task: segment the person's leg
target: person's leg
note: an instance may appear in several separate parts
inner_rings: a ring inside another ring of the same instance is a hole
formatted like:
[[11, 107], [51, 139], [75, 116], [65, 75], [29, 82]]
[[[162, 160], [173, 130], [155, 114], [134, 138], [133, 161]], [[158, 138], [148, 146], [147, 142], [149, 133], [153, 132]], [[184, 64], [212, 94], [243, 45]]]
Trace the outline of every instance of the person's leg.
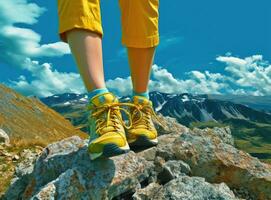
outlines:
[[72, 29], [66, 33], [68, 42], [73, 55], [76, 61], [78, 68], [87, 90], [90, 92], [97, 89], [105, 88], [104, 72], [103, 68], [102, 49], [102, 40], [99, 34], [92, 32], [88, 30], [80, 29]]
[[118, 98], [112, 93], [108, 91], [105, 86], [102, 57], [102, 43], [101, 45], [102, 30], [100, 14], [100, 0], [58, 0], [59, 26], [59, 35], [62, 41], [68, 43], [71, 49], [73, 57], [74, 57], [82, 78], [89, 93], [90, 99], [87, 106], [89, 111], [88, 121], [89, 133], [88, 151], [92, 160], [102, 155], [108, 157], [128, 152], [129, 148], [126, 138], [118, 102]]
[[151, 68], [153, 61], [155, 51], [155, 47], [159, 44], [158, 21], [158, 14], [159, 0], [120, 0], [120, 4], [122, 15], [122, 44], [127, 47], [133, 87], [133, 96], [132, 101], [136, 108], [131, 108], [130, 112], [131, 114], [132, 124], [131, 128], [127, 131], [127, 139], [130, 146], [143, 146], [147, 147], [155, 145], [158, 143], [157, 136], [157, 132], [152, 121], [152, 116], [156, 117], [152, 107], [152, 103], [149, 99], [148, 92], [148, 85], [150, 77]]
[[122, 44], [127, 47], [131, 76], [133, 87], [133, 95], [140, 95], [148, 97], [148, 85], [155, 52], [155, 48], [159, 43], [158, 18], [159, 17], [158, 10], [159, 4], [159, 0], [136, 0], [138, 1], [130, 0], [120, 0], [120, 5], [122, 16]]
[[[86, 88], [88, 92], [90, 92], [96, 89], [105, 88], [104, 74], [103, 70], [102, 51], [102, 40], [103, 32], [101, 22], [100, 4], [100, 0], [94, 0], [90, 1], [82, 0], [71, 1], [63, 0], [58, 0], [58, 7], [59, 25], [58, 30], [61, 41], [68, 43], [72, 52], [72, 54], [76, 62], [77, 66]], [[92, 10], [94, 12], [89, 12]]]
[[128, 47], [129, 67], [130, 65], [132, 84], [133, 82], [133, 96], [138, 95], [144, 96], [149, 99], [148, 92], [148, 83], [150, 78], [151, 68], [153, 61], [155, 51], [155, 47], [145, 48], [138, 48]]

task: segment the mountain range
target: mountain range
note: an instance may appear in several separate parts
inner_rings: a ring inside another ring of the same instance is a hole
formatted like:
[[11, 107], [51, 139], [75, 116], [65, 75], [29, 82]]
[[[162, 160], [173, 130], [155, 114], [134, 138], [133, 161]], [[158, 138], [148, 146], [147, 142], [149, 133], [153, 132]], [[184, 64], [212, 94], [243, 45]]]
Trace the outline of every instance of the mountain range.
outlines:
[[[188, 93], [176, 94], [170, 94], [153, 91], [155, 92], [150, 92], [150, 99], [152, 100], [155, 111], [165, 116], [169, 116], [174, 118], [180, 123], [191, 128], [196, 127], [200, 128], [211, 127], [221, 127], [229, 125], [231, 128], [235, 141], [235, 145], [239, 148], [245, 150], [253, 155], [270, 162], [271, 158], [271, 100], [270, 96], [263, 97], [230, 95], [225, 96], [221, 95], [215, 95], [205, 94], [193, 95]], [[61, 114], [67, 119], [71, 121], [73, 125], [83, 127], [82, 130], [87, 132], [87, 122], [88, 112], [86, 108], [88, 101], [88, 96], [85, 94], [76, 94], [66, 93], [39, 99], [44, 103]], [[129, 101], [130, 96], [119, 97], [121, 102]]]

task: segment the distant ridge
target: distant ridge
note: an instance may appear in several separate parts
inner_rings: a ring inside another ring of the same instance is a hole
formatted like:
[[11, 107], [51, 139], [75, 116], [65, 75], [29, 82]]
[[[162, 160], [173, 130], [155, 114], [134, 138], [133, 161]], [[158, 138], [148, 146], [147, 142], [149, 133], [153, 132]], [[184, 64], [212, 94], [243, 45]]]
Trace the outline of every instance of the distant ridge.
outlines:
[[[228, 95], [224, 97], [221, 95], [211, 95], [207, 94], [193, 95], [188, 93], [176, 94], [170, 94], [153, 91], [155, 92], [150, 92], [150, 99], [152, 100], [155, 110], [166, 116], [174, 117], [182, 124], [187, 126], [193, 122], [220, 121], [226, 120], [230, 118], [250, 120], [255, 122], [264, 123], [271, 123], [271, 114], [267, 112], [269, 105], [271, 108], [271, 97], [269, 102], [269, 97], [255, 97], [247, 98], [239, 96], [234, 96]], [[87, 94], [72, 94], [66, 93], [43, 98], [40, 100], [63, 115], [68, 119], [72, 120], [77, 125], [85, 123], [84, 117], [87, 117], [84, 110], [87, 102]], [[120, 98], [121, 101], [125, 101], [129, 100], [129, 96], [125, 96]], [[240, 102], [254, 102], [245, 104]]]
[[211, 94], [207, 96], [210, 98], [208, 99], [217, 99], [221, 100], [230, 101], [234, 103], [242, 104], [257, 110], [271, 114], [271, 95], [265, 96], [261, 96], [243, 95], [225, 95]]

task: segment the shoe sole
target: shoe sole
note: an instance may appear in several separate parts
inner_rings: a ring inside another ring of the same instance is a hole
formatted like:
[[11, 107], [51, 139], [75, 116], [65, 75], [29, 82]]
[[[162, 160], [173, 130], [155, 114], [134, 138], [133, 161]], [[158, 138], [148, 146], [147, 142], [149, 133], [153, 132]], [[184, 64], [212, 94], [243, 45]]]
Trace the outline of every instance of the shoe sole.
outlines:
[[123, 147], [120, 147], [113, 143], [109, 143], [109, 144], [104, 145], [103, 152], [99, 153], [90, 153], [89, 151], [89, 153], [91, 160], [94, 160], [100, 157], [105, 157], [107, 158], [123, 154], [128, 153], [130, 150], [128, 143]]
[[137, 147], [142, 148], [147, 147], [145, 148], [156, 146], [158, 144], [158, 140], [157, 138], [153, 139], [152, 140], [147, 137], [148, 136], [143, 135], [141, 136], [139, 136], [137, 140], [128, 144], [130, 145], [128, 146], [133, 147]]

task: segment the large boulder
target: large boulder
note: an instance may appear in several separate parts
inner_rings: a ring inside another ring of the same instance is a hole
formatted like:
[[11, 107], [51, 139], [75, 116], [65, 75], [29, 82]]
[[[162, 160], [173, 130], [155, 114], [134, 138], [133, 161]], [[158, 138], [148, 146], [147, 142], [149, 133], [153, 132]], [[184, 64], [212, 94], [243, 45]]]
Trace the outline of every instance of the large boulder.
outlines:
[[92, 162], [87, 152], [87, 141], [81, 139], [77, 136], [73, 136], [56, 143], [51, 144], [45, 148], [38, 160], [37, 160], [32, 172], [20, 173], [24, 175], [16, 180], [7, 192], [5, 198], [8, 199], [50, 199], [58, 197], [61, 199], [110, 199], [138, 186], [143, 181], [147, 178], [150, 172], [153, 168], [153, 164], [138, 156], [132, 151], [123, 155], [114, 157], [111, 159], [99, 159]]
[[234, 194], [230, 189], [225, 183], [215, 184], [211, 184], [205, 181], [205, 179], [201, 177], [196, 177], [182, 176], [180, 177], [172, 180], [166, 184], [154, 195], [152, 199], [159, 200], [169, 199], [188, 200], [216, 199], [225, 200], [235, 200], [237, 199]]
[[[271, 199], [271, 167], [269, 164], [260, 162], [260, 160], [251, 156], [247, 153], [237, 149], [232, 144], [231, 139], [222, 135], [223, 129], [219, 128], [211, 129], [207, 128], [203, 130], [195, 129], [189, 133], [182, 134], [173, 142], [172, 149], [175, 158], [182, 160], [189, 164], [191, 168], [192, 175], [204, 177], [208, 182], [217, 183], [225, 182], [230, 188], [238, 188], [242, 187], [242, 190], [247, 190], [250, 194], [254, 195], [256, 199], [263, 200]], [[228, 131], [224, 129], [224, 134]]]

